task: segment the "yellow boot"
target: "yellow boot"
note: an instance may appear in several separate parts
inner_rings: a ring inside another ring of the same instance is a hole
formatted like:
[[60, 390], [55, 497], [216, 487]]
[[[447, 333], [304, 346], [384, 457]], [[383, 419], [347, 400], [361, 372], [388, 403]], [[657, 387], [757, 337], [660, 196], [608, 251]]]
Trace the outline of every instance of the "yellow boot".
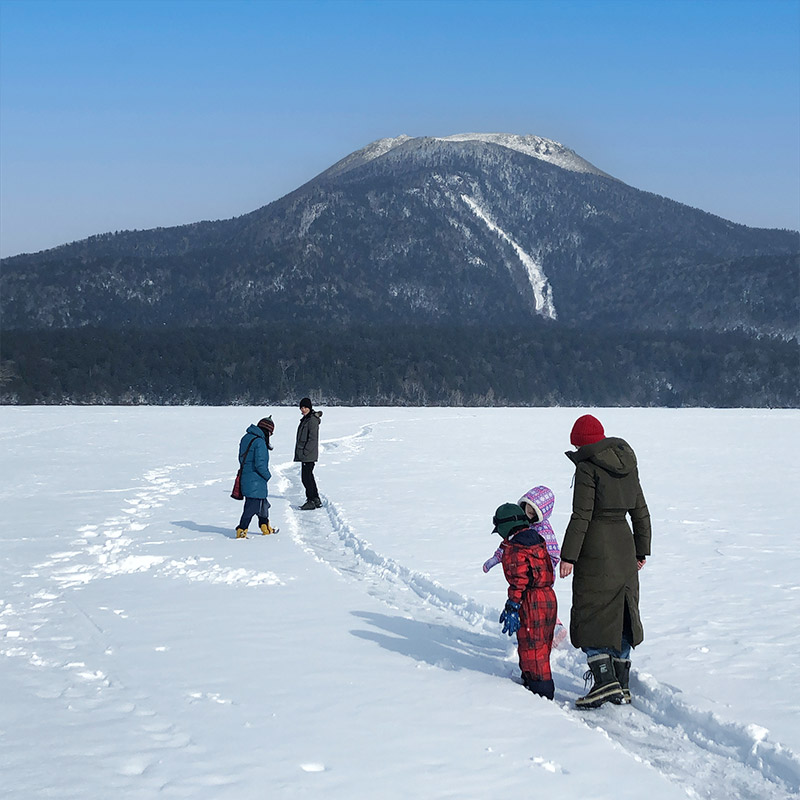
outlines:
[[269, 522], [266, 523], [259, 526], [263, 535], [267, 535], [272, 534], [277, 532], [277, 530], [271, 526]]
[[236, 538], [238, 539], [242, 538], [247, 538], [247, 533], [248, 533], [247, 529], [245, 529], [237, 527], [236, 530]]

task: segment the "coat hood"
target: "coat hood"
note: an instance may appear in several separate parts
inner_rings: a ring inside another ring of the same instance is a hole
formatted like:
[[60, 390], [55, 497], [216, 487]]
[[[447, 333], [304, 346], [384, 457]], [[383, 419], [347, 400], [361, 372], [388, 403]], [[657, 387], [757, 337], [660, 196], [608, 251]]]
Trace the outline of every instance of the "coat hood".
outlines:
[[626, 441], [620, 438], [612, 437], [607, 437], [595, 443], [584, 445], [576, 451], [570, 451], [566, 453], [567, 457], [576, 464], [585, 461], [589, 461], [612, 475], [619, 476], [626, 476], [635, 470], [637, 466], [637, 461], [634, 451]]
[[508, 540], [511, 543], [522, 546], [527, 547], [546, 544], [544, 539], [532, 526], [519, 531], [511, 535]]
[[555, 497], [551, 489], [545, 486], [536, 486], [531, 489], [522, 496], [519, 500], [519, 504], [528, 503], [536, 510], [539, 518], [533, 522], [541, 522], [547, 520], [550, 516], [554, 507]]
[[262, 439], [267, 440], [264, 431], [255, 424], [251, 424], [247, 429], [246, 433], [249, 434], [254, 435]]

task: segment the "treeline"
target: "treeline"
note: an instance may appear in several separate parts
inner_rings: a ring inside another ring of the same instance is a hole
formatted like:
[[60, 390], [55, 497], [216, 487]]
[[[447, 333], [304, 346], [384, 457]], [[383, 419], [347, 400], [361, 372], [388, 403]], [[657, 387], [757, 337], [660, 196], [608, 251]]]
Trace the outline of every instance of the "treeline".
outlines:
[[0, 401], [4, 404], [140, 404], [265, 405], [294, 404], [303, 394], [328, 405], [490, 406], [497, 405], [703, 406], [710, 407], [798, 407], [800, 403], [800, 352], [796, 341], [752, 337], [737, 333], [633, 333], [616, 330], [588, 332], [544, 322], [511, 327], [445, 326], [292, 326], [130, 330], [89, 329], [5, 332], [0, 343]]

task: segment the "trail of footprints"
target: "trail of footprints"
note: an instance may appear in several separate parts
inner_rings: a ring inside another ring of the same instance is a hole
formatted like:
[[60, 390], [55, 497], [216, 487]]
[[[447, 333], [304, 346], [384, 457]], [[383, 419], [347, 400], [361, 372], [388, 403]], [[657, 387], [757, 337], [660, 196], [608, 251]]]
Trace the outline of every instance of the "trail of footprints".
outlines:
[[[175, 472], [191, 465], [181, 464], [148, 471], [143, 478], [150, 485], [136, 494], [119, 514], [98, 524], [81, 526], [70, 550], [58, 551], [17, 578], [15, 601], [0, 600], [0, 655], [26, 662], [30, 670], [49, 670], [52, 678], [45, 683], [31, 675], [30, 688], [41, 699], [59, 701], [68, 713], [82, 716], [103, 709], [109, 724], [124, 724], [128, 736], [132, 722], [143, 743], [132, 756], [117, 753], [108, 766], [118, 778], [147, 777], [168, 749], [174, 756], [191, 761], [181, 779], [168, 780], [166, 791], [174, 796], [190, 796], [194, 786], [230, 784], [230, 776], [216, 774], [200, 762], [201, 753], [190, 737], [160, 716], [114, 670], [113, 645], [107, 642], [103, 628], [69, 599], [69, 591], [99, 578], [154, 569], [158, 577], [244, 584], [250, 586], [282, 583], [275, 573], [226, 568], [205, 557], [177, 560], [138, 551], [134, 534], [146, 528], [150, 510], [163, 505], [169, 497], [196, 486], [175, 480]], [[554, 673], [565, 713], [578, 715], [584, 724], [611, 738], [631, 754], [685, 788], [689, 797], [706, 796], [709, 783], [721, 787], [717, 800], [739, 797], [780, 800], [800, 793], [800, 760], [787, 749], [760, 738], [754, 725], [742, 730], [685, 705], [651, 676], [634, 677], [636, 706], [579, 714], [570, 705], [583, 688], [583, 661], [574, 652], [554, 651]], [[355, 580], [371, 594], [416, 619], [431, 618], [444, 621], [464, 633], [495, 629], [494, 612], [375, 552], [359, 537], [336, 506], [326, 499], [326, 516], [300, 526], [297, 516], [289, 520], [294, 542], [349, 580]], [[326, 445], [343, 453], [357, 453], [373, 430], [366, 425], [357, 434]], [[186, 696], [189, 703], [208, 702], [223, 706], [231, 703], [221, 695], [197, 691]], [[64, 634], [88, 628], [89, 643]], [[99, 610], [125, 619], [125, 610], [108, 606]], [[48, 586], [27, 595], [24, 590], [32, 582]], [[282, 469], [275, 478], [286, 488], [290, 482]], [[325, 768], [316, 764], [301, 766], [307, 772]], [[153, 775], [153, 789], [166, 790]]]
[[[127, 619], [126, 610], [102, 605], [90, 615], [81, 608], [76, 590], [92, 581], [117, 575], [156, 569], [161, 577], [256, 585], [279, 582], [275, 574], [224, 568], [209, 558], [188, 558], [180, 561], [138, 551], [136, 533], [146, 528], [149, 513], [174, 495], [195, 487], [178, 483], [173, 474], [188, 464], [151, 470], [143, 476], [149, 485], [127, 501], [121, 513], [96, 525], [90, 523], [79, 528], [70, 549], [56, 552], [15, 579], [13, 599], [0, 599], [0, 655], [18, 662], [13, 674], [35, 697], [47, 702], [48, 714], [65, 719], [70, 726], [85, 726], [83, 734], [75, 738], [92, 742], [94, 727], [103, 732], [90, 753], [71, 753], [72, 761], [86, 759], [86, 770], [107, 770], [108, 776], [98, 784], [124, 787], [126, 779], [137, 778], [137, 786], [146, 791], [165, 791], [170, 796], [190, 797], [199, 785], [223, 785], [235, 781], [231, 776], [216, 773], [201, 757], [202, 753], [188, 734], [160, 716], [137, 687], [135, 677], [126, 676], [115, 659], [115, 648], [104, 628], [103, 616]], [[231, 702], [219, 695], [193, 691], [186, 696], [186, 703], [206, 702], [224, 705]], [[159, 776], [157, 766], [167, 759], [178, 778]], [[122, 752], [115, 740], [128, 746], [130, 752]], [[165, 652], [167, 644], [154, 649]], [[105, 755], [99, 765], [95, 756]], [[31, 584], [38, 588], [29, 594]]]
[[[609, 707], [582, 713], [573, 708], [574, 699], [583, 694], [585, 663], [581, 653], [569, 650], [553, 650], [554, 675], [564, 712], [579, 718], [586, 725], [624, 748], [635, 760], [646, 763], [686, 790], [688, 797], [728, 800], [745, 797], [754, 800], [783, 800], [800, 795], [800, 758], [782, 745], [769, 740], [764, 729], [756, 725], [741, 726], [727, 722], [691, 706], [678, 697], [679, 692], [659, 683], [652, 675], [632, 675], [632, 686], [637, 698], [633, 707]], [[338, 508], [326, 498], [324, 506], [328, 518], [314, 523], [293, 521], [291, 525], [293, 539], [317, 559], [327, 564], [346, 579], [354, 581], [392, 608], [418, 620], [445, 621], [460, 631], [496, 631], [497, 609], [489, 609], [374, 551], [355, 531]], [[356, 453], [373, 430], [365, 425], [358, 433], [342, 442], [343, 448]], [[708, 786], [719, 787], [718, 795], [708, 795]], [[480, 649], [479, 637], [471, 645]]]

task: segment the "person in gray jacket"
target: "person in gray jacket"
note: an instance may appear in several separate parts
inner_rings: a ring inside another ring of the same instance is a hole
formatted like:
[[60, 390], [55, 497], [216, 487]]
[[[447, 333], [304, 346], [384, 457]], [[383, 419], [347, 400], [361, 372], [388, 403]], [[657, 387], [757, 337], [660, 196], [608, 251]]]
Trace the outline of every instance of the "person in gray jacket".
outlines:
[[302, 417], [298, 427], [295, 450], [294, 461], [301, 463], [301, 478], [306, 494], [306, 502], [300, 506], [300, 510], [313, 510], [322, 506], [313, 472], [315, 464], [318, 459], [319, 447], [319, 428], [322, 411], [314, 411], [310, 398], [305, 397], [300, 400], [299, 406]]

